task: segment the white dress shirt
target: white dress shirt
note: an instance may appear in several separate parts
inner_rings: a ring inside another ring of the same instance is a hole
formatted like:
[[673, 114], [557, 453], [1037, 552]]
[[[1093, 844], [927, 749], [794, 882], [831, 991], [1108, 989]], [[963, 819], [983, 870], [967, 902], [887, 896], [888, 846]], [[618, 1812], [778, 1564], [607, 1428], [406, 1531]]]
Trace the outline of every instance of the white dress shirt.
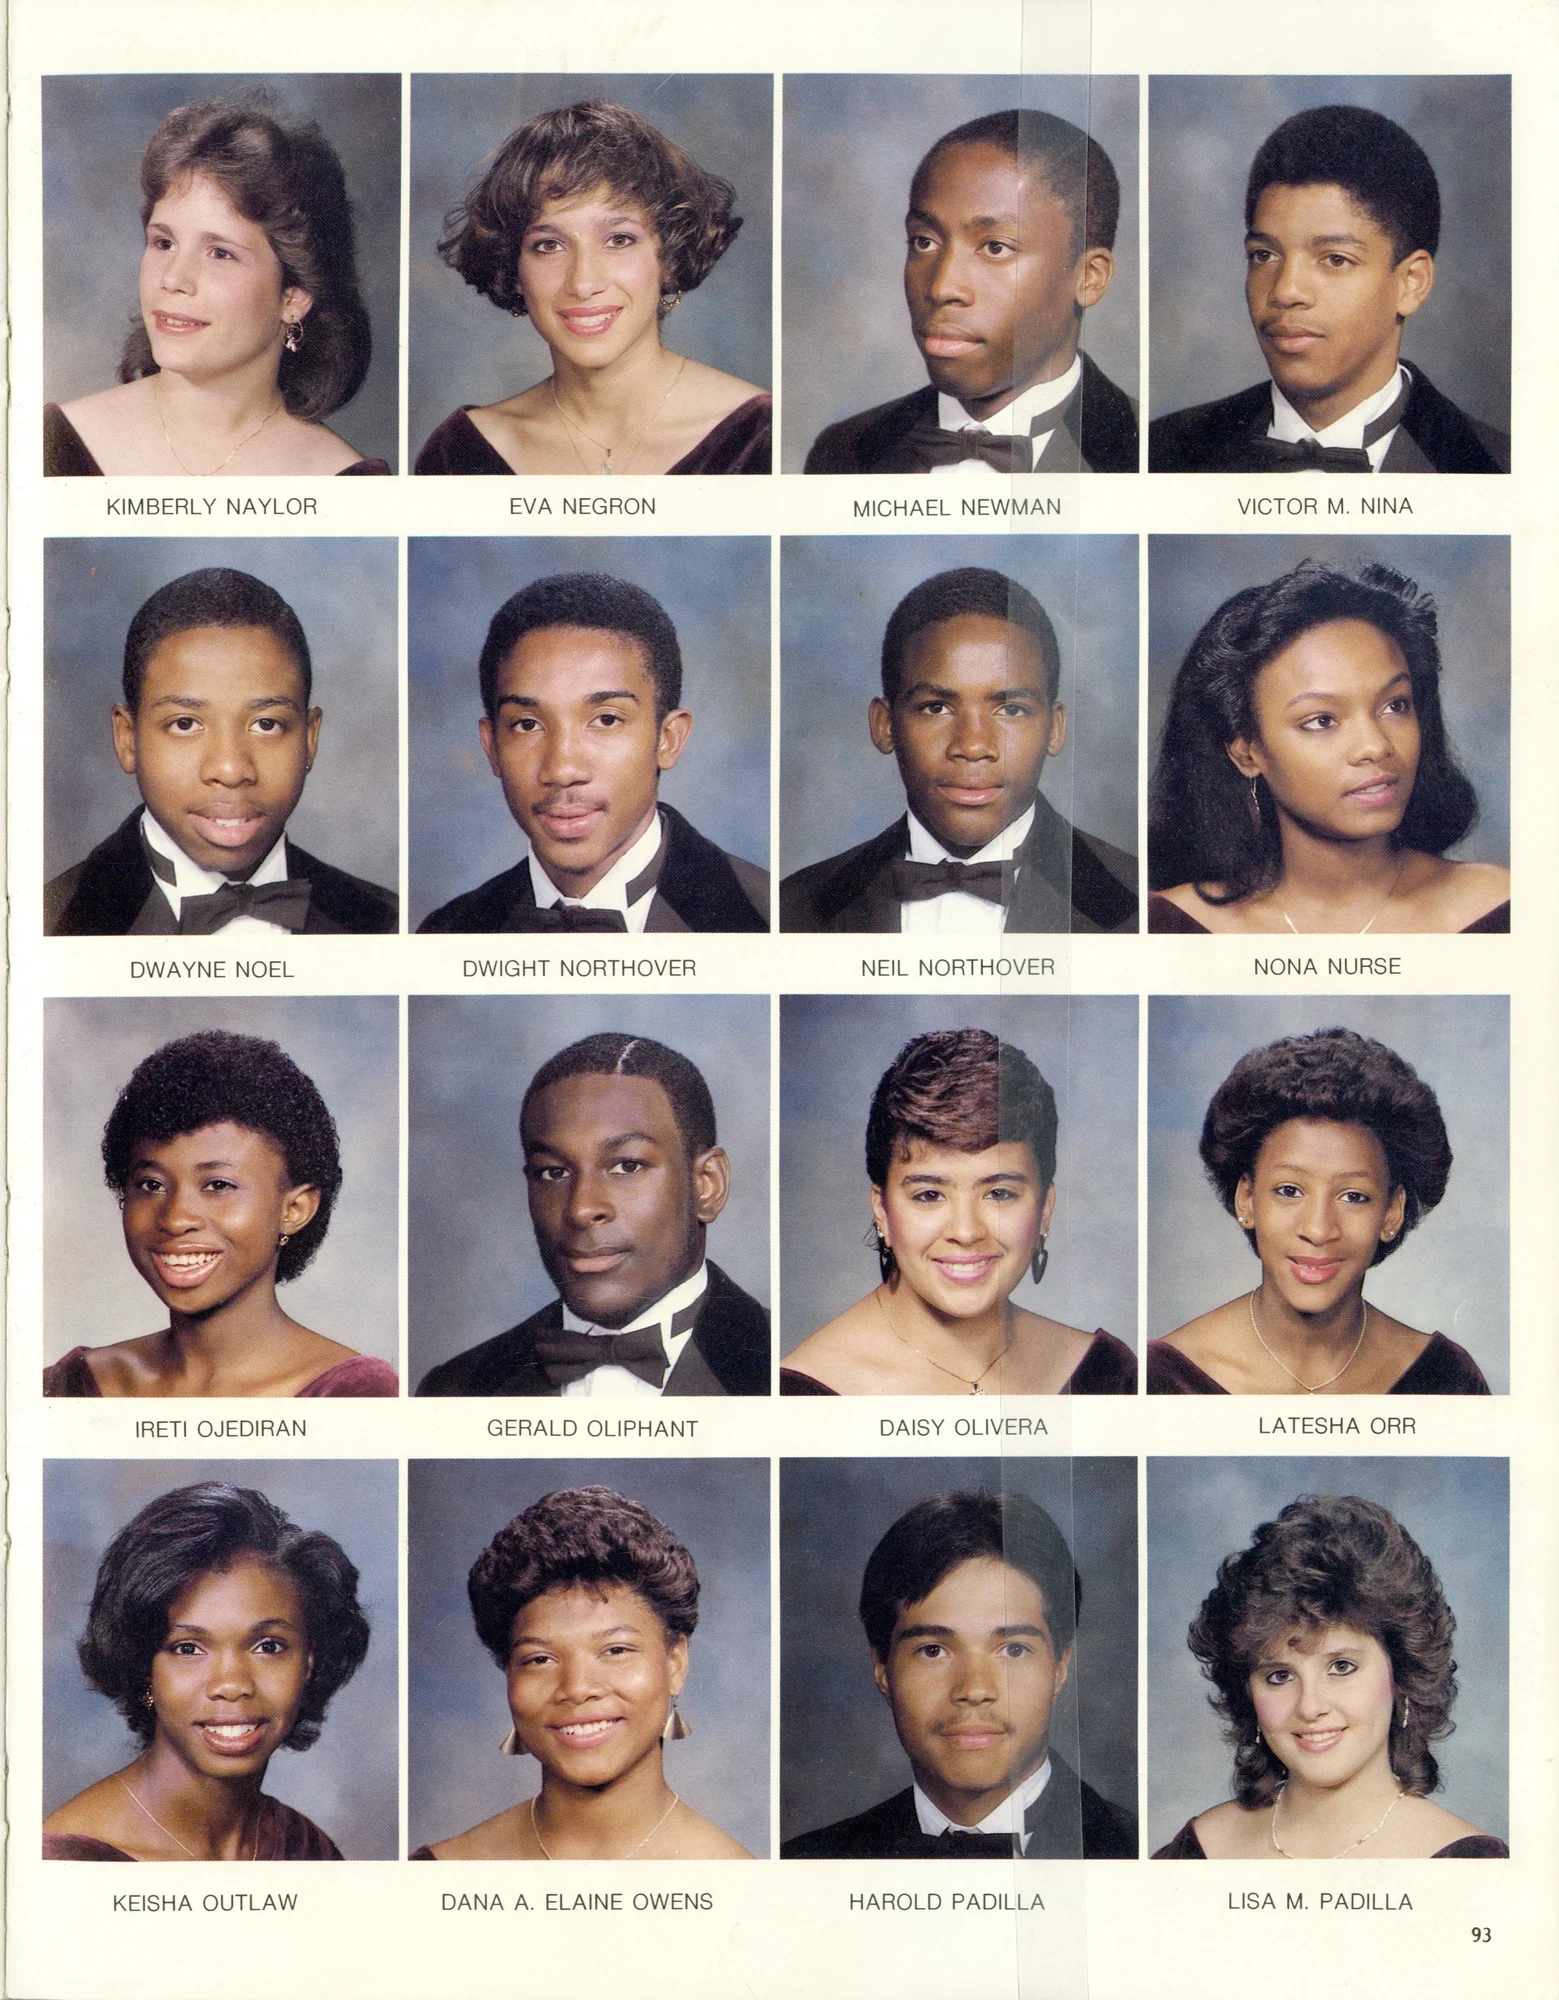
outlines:
[[[901, 904], [900, 934], [924, 935], [951, 932], [1001, 938], [1005, 914], [1004, 905], [962, 890]], [[952, 856], [911, 812], [908, 816], [910, 860], [932, 864], [958, 859], [967, 864], [1010, 861], [1033, 827], [1035, 808], [1031, 808], [973, 856]]]
[[[1274, 382], [1271, 386], [1273, 417], [1266, 435], [1292, 443], [1303, 443], [1309, 439], [1326, 448], [1362, 449], [1365, 427], [1388, 410], [1411, 378], [1400, 364], [1390, 381], [1380, 390], [1322, 430], [1315, 432]], [[1395, 425], [1366, 448], [1372, 471], [1379, 472], [1397, 430]]]
[[[169, 905], [176, 923], [179, 919], [184, 898], [216, 893], [229, 883], [230, 877], [201, 868], [172, 840], [148, 810], [141, 815], [145, 840], [160, 858], [172, 864], [175, 878], [170, 882], [154, 872], [153, 881]], [[288, 928], [248, 914], [232, 918], [217, 933], [224, 938], [261, 937], [272, 940], [290, 935]], [[278, 838], [264, 860], [246, 880], [253, 887], [263, 886], [289, 880], [285, 835]]]
[[[1056, 425], [1043, 426], [1041, 418], [1064, 405], [1081, 380], [1082, 366], [1080, 354], [1062, 377], [1029, 388], [1003, 409], [984, 419], [972, 417], [956, 399], [938, 394], [938, 426], [948, 431], [983, 430], [995, 436], [1030, 436], [1033, 471], [1043, 470], [1042, 458]], [[1001, 479], [1006, 476], [983, 459], [973, 458], [931, 468], [931, 475]]]
[[[602, 1328], [582, 1320], [563, 1305], [564, 1330], [602, 1338], [657, 1325], [667, 1359], [666, 1382], [695, 1330], [691, 1324], [673, 1337], [670, 1327], [675, 1316], [701, 1298], [708, 1286], [708, 1264], [701, 1264], [696, 1273], [641, 1313], [628, 1328]], [[561, 1388], [562, 1397], [658, 1398], [664, 1391], [654, 1387], [625, 1367], [606, 1363]]]
[[530, 876], [536, 907], [545, 909], [564, 902], [592, 909], [620, 911], [624, 916], [627, 933], [643, 933], [655, 892], [654, 882], [630, 905], [626, 894], [631, 884], [649, 867], [659, 850], [663, 834], [663, 823], [657, 810], [648, 829], [618, 859], [596, 885], [578, 897], [568, 895], [554, 884], [533, 850], [530, 855]]
[[937, 1837], [949, 1831], [982, 1834], [1024, 1836], [1026, 1815], [1045, 1790], [1051, 1775], [1051, 1761], [1048, 1754], [1043, 1763], [1027, 1780], [975, 1826], [968, 1827], [952, 1821], [924, 1793], [917, 1782], [914, 1787], [914, 1803], [920, 1830], [925, 1835]]

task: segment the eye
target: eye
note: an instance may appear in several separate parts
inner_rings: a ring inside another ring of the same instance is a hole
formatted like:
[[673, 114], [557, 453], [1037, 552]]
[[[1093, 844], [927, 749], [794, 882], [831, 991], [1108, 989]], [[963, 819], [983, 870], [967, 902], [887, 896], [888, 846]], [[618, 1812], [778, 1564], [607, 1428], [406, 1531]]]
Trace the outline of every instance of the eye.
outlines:
[[1337, 719], [1333, 713], [1322, 711], [1305, 718], [1298, 726], [1302, 729], [1316, 734], [1334, 727]]
[[1414, 711], [1413, 701], [1411, 695], [1405, 694], [1394, 698], [1385, 704], [1383, 712], [1388, 714], [1403, 715], [1411, 715]]
[[1330, 268], [1335, 270], [1352, 268], [1355, 260], [1341, 253], [1333, 252], [1324, 256], [1322, 260], [1323, 264]]
[[929, 1641], [915, 1647], [915, 1657], [931, 1661], [937, 1661], [950, 1657], [949, 1651], [941, 1642]]
[[277, 1636], [267, 1636], [257, 1642], [254, 1650], [265, 1657], [275, 1657], [283, 1655], [290, 1651], [288, 1644]]
[[1008, 719], [1020, 719], [1032, 717], [1036, 712], [1034, 704], [1020, 700], [1013, 700], [1001, 704], [996, 712], [1001, 717]]
[[150, 229], [147, 236], [147, 247], [153, 249], [163, 251], [172, 248], [172, 239], [166, 232], [156, 229]]
[[530, 239], [524, 246], [526, 254], [539, 255], [549, 254], [562, 247], [560, 239], [555, 236], [543, 235]]
[[1016, 244], [998, 239], [990, 239], [980, 245], [982, 251], [986, 256], [995, 260], [1005, 260], [1016, 255], [1018, 246]]
[[648, 1171], [650, 1163], [642, 1159], [629, 1157], [616, 1160], [609, 1165], [607, 1172], [620, 1176], [632, 1176]]
[[928, 1187], [915, 1190], [910, 1196], [911, 1203], [918, 1205], [929, 1205], [940, 1203], [944, 1198], [940, 1190]]
[[539, 1184], [550, 1185], [558, 1183], [567, 1178], [568, 1169], [556, 1164], [535, 1164], [527, 1167], [526, 1171], [530, 1179]]
[[923, 254], [934, 247], [934, 239], [923, 233], [911, 233], [908, 238], [908, 248], [911, 253]]
[[940, 715], [950, 713], [950, 706], [944, 699], [936, 697], [928, 697], [915, 704], [915, 713], [927, 715]]
[[637, 244], [640, 239], [636, 233], [625, 230], [612, 233], [607, 239], [609, 245], [621, 247], [631, 247]]
[[237, 253], [225, 246], [219, 244], [210, 245], [210, 253], [214, 260], [236, 260]]
[[1005, 1659], [1014, 1660], [1026, 1658], [1032, 1655], [1035, 1649], [1031, 1644], [1018, 1640], [1010, 1640], [1003, 1645], [1000, 1656]]
[[1330, 1671], [1334, 1676], [1345, 1677], [1355, 1674], [1358, 1670], [1358, 1663], [1352, 1660], [1344, 1658], [1339, 1658], [1330, 1663]]
[[1342, 1192], [1339, 1197], [1342, 1202], [1354, 1205], [1365, 1206], [1369, 1205], [1373, 1198], [1368, 1191], [1359, 1189], [1350, 1189]]
[[619, 712], [606, 710], [598, 712], [591, 721], [599, 727], [608, 731], [626, 726], [628, 717]]
[[214, 1176], [202, 1182], [203, 1191], [220, 1192], [236, 1191], [238, 1183], [230, 1178]]
[[507, 726], [511, 733], [534, 733], [540, 730], [541, 725], [539, 719], [533, 716], [523, 715], [511, 718]]
[[1249, 266], [1258, 266], [1271, 260], [1274, 253], [1265, 246], [1253, 246], [1247, 248], [1246, 257]]
[[1274, 1186], [1272, 1190], [1273, 1195], [1281, 1199], [1298, 1199], [1303, 1197], [1303, 1189], [1296, 1184], [1290, 1183], [1282, 1183]]
[[130, 1183], [130, 1191], [138, 1193], [153, 1193], [161, 1191], [165, 1184], [161, 1177], [151, 1172], [146, 1172], [133, 1177]]
[[1294, 1677], [1290, 1669], [1283, 1667], [1276, 1667], [1263, 1672], [1262, 1679], [1265, 1686], [1276, 1688], [1288, 1684]]
[[286, 734], [290, 727], [286, 719], [276, 716], [262, 716], [255, 719], [252, 726], [257, 733], [269, 736]]
[[1008, 1187], [999, 1186], [986, 1190], [987, 1199], [999, 1202], [1011, 1202], [1018, 1199], [1018, 1190]]
[[197, 733], [201, 725], [197, 717], [190, 715], [177, 715], [168, 720], [166, 727], [168, 733], [189, 736]]
[[198, 1656], [199, 1648], [196, 1642], [192, 1640], [180, 1640], [169, 1643], [166, 1650], [174, 1657], [189, 1658]]

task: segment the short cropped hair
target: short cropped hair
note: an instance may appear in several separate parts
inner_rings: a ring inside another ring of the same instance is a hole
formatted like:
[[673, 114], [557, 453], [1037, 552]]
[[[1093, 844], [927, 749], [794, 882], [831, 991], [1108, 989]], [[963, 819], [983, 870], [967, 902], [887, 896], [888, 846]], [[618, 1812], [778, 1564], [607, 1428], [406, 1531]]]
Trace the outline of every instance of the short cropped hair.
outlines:
[[[1402, 1188], [1406, 1202], [1399, 1234], [1378, 1244], [1372, 1263], [1382, 1262], [1443, 1196], [1454, 1157], [1435, 1093], [1401, 1056], [1381, 1043], [1346, 1028], [1336, 1027], [1276, 1041], [1244, 1055], [1214, 1094], [1204, 1121], [1199, 1147], [1204, 1168], [1226, 1211], [1234, 1215], [1238, 1183], [1254, 1173], [1258, 1154], [1269, 1133], [1291, 1120], [1312, 1119], [1364, 1127], [1373, 1133], [1384, 1151], [1391, 1189]], [[1253, 1229], [1246, 1232], [1253, 1252], [1257, 1248]]]
[[1382, 563], [1365, 564], [1356, 574], [1307, 558], [1289, 572], [1236, 593], [1217, 609], [1193, 639], [1173, 685], [1149, 801], [1150, 886], [1157, 890], [1192, 881], [1207, 900], [1223, 905], [1274, 888], [1284, 872], [1278, 808], [1264, 780], [1257, 781], [1253, 814], [1250, 786], [1226, 754], [1232, 742], [1259, 738], [1254, 699], [1257, 677], [1270, 662], [1310, 630], [1341, 621], [1367, 622], [1398, 648], [1407, 667], [1421, 739], [1414, 787], [1392, 841], [1399, 847], [1439, 855], [1466, 837], [1478, 819], [1478, 798], [1448, 742], [1440, 698], [1441, 663], [1436, 600], [1410, 579]]
[[642, 208], [659, 242], [662, 293], [690, 292], [703, 282], [739, 232], [743, 219], [733, 214], [736, 195], [731, 183], [705, 170], [637, 112], [611, 101], [592, 99], [541, 113], [508, 135], [460, 204], [447, 213], [438, 255], [470, 285], [497, 306], [520, 316], [526, 311], [519, 271], [523, 235], [548, 203], [603, 187]]
[[273, 633], [294, 657], [302, 680], [305, 705], [312, 692], [312, 665], [307, 639], [297, 614], [273, 587], [248, 573], [225, 567], [208, 567], [177, 577], [155, 591], [135, 612], [126, 635], [122, 673], [123, 700], [133, 716], [138, 710], [147, 666], [158, 645], [186, 631], [204, 627], [261, 629]]
[[881, 657], [882, 696], [892, 706], [900, 695], [909, 645], [922, 631], [960, 616], [982, 616], [1009, 623], [1028, 633], [1037, 642], [1043, 661], [1046, 701], [1053, 705], [1059, 689], [1060, 652], [1052, 621], [1036, 597], [1024, 585], [992, 569], [969, 567], [937, 573], [918, 584], [897, 604], [885, 627]]
[[[301, 343], [296, 352], [281, 351], [277, 385], [289, 414], [307, 421], [319, 421], [352, 400], [366, 377], [371, 359], [371, 325], [358, 285], [353, 216], [340, 159], [317, 125], [283, 119], [263, 92], [246, 102], [210, 101], [170, 111], [152, 137], [140, 166], [143, 228], [159, 199], [178, 183], [197, 176], [214, 182], [238, 212], [263, 230], [281, 266], [283, 290], [297, 286], [314, 301], [300, 329]], [[144, 323], [136, 316], [118, 369], [124, 383], [158, 372]]]
[[1065, 119], [1040, 110], [1020, 108], [990, 114], [961, 125], [939, 138], [917, 166], [910, 197], [915, 202], [933, 162], [945, 151], [962, 146], [990, 145], [1009, 155], [1023, 170], [1042, 177], [1071, 224], [1070, 256], [1075, 261], [1086, 248], [1113, 249], [1119, 217], [1120, 187], [1111, 159], [1095, 139]]
[[114, 1703], [137, 1739], [149, 1744], [156, 1730], [155, 1712], [146, 1702], [154, 1657], [167, 1638], [171, 1603], [189, 1586], [204, 1576], [225, 1573], [246, 1559], [257, 1559], [291, 1582], [300, 1600], [312, 1664], [298, 1716], [282, 1747], [303, 1751], [317, 1739], [329, 1702], [362, 1664], [371, 1630], [357, 1598], [359, 1573], [338, 1542], [324, 1532], [301, 1530], [261, 1492], [209, 1480], [168, 1492], [151, 1501], [116, 1535], [101, 1559], [78, 1658], [89, 1682]]
[[280, 1284], [301, 1274], [324, 1239], [342, 1180], [337, 1126], [313, 1082], [274, 1041], [210, 1029], [166, 1044], [143, 1059], [121, 1091], [103, 1131], [102, 1148], [106, 1182], [123, 1203], [136, 1145], [147, 1142], [161, 1143], [220, 1122], [231, 1122], [266, 1138], [282, 1156], [290, 1185], [314, 1187], [321, 1197], [315, 1215], [279, 1249], [276, 1277]]
[[870, 1106], [865, 1143], [867, 1172], [873, 1187], [884, 1187], [891, 1164], [917, 1142], [974, 1153], [1008, 1140], [1029, 1144], [1043, 1187], [1055, 1181], [1058, 1121], [1054, 1091], [1024, 1051], [982, 1028], [927, 1032], [905, 1044], [879, 1080]]
[[1392, 1514], [1375, 1502], [1354, 1496], [1311, 1495], [1298, 1498], [1256, 1529], [1250, 1548], [1229, 1555], [1219, 1566], [1217, 1581], [1189, 1627], [1188, 1646], [1215, 1690], [1209, 1699], [1234, 1750], [1235, 1799], [1247, 1812], [1273, 1804], [1288, 1773], [1259, 1734], [1248, 1678], [1264, 1657], [1296, 1630], [1313, 1635], [1336, 1624], [1374, 1636], [1389, 1656], [1394, 1696], [1388, 1751], [1392, 1771], [1408, 1794], [1426, 1796], [1440, 1785], [1437, 1761], [1428, 1746], [1451, 1733], [1450, 1711], [1456, 1696], [1456, 1664], [1452, 1654], [1455, 1620], [1430, 1560]]
[[657, 721], [680, 704], [682, 685], [682, 658], [675, 626], [660, 602], [641, 586], [612, 576], [590, 572], [572, 572], [538, 579], [509, 597], [492, 618], [479, 660], [479, 683], [484, 712], [495, 722], [498, 671], [522, 639], [531, 632], [566, 627], [608, 632], [631, 641], [642, 650], [644, 667], [654, 685]]
[[1425, 151], [1401, 126], [1377, 111], [1353, 105], [1332, 105], [1301, 111], [1283, 122], [1261, 145], [1251, 166], [1246, 192], [1245, 226], [1250, 231], [1261, 195], [1270, 186], [1338, 185], [1370, 216], [1391, 242], [1394, 264], [1421, 248], [1433, 256], [1438, 248], [1441, 214], [1438, 180]]
[[507, 1667], [515, 1616], [545, 1593], [580, 1585], [597, 1592], [615, 1585], [633, 1589], [655, 1613], [671, 1639], [692, 1635], [698, 1619], [699, 1580], [691, 1554], [666, 1526], [643, 1505], [602, 1485], [547, 1494], [501, 1529], [469, 1570], [468, 1593], [477, 1633], [499, 1667]]
[[577, 1076], [639, 1076], [657, 1083], [667, 1095], [689, 1163], [717, 1144], [715, 1110], [706, 1080], [693, 1063], [677, 1051], [653, 1039], [620, 1032], [602, 1032], [565, 1047], [541, 1065], [527, 1087], [520, 1114], [522, 1138], [530, 1105], [541, 1092], [557, 1083]]
[[954, 1491], [926, 1497], [898, 1518], [872, 1550], [863, 1575], [859, 1611], [873, 1655], [880, 1661], [888, 1660], [895, 1625], [908, 1609], [924, 1600], [952, 1571], [967, 1561], [992, 1558], [1028, 1576], [1041, 1592], [1055, 1650], [1061, 1654], [1072, 1644], [1082, 1601], [1082, 1584], [1065, 1538], [1049, 1514], [1025, 1494]]

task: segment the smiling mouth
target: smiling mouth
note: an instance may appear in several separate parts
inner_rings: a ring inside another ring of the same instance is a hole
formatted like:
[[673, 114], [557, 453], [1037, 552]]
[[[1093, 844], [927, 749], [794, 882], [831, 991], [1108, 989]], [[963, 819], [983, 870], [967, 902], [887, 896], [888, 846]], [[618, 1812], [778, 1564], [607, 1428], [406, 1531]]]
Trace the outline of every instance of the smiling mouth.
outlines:
[[159, 331], [176, 335], [196, 332], [205, 329], [210, 323], [202, 320], [180, 315], [172, 314], [162, 310], [154, 310], [153, 319]]
[[603, 1740], [615, 1731], [622, 1721], [621, 1717], [602, 1717], [562, 1724], [549, 1725], [549, 1732], [567, 1743], [582, 1747], [588, 1747]]
[[1320, 1754], [1330, 1750], [1340, 1743], [1345, 1733], [1345, 1728], [1341, 1726], [1323, 1730], [1292, 1733], [1292, 1740], [1301, 1748], [1313, 1754]]
[[191, 1289], [200, 1285], [216, 1266], [221, 1256], [220, 1251], [204, 1249], [169, 1252], [153, 1252], [153, 1262], [164, 1283], [174, 1289]]
[[609, 330], [623, 311], [622, 306], [608, 308], [564, 310], [559, 312], [558, 317], [568, 330], [578, 336], [586, 338], [597, 337]]
[[196, 1728], [209, 1747], [218, 1754], [239, 1755], [251, 1752], [263, 1742], [267, 1724], [263, 1719], [232, 1723], [202, 1721], [196, 1724]]
[[1342, 1259], [1304, 1259], [1291, 1257], [1287, 1260], [1294, 1275], [1300, 1283], [1308, 1285], [1322, 1285], [1328, 1283], [1342, 1267]]
[[952, 1258], [940, 1257], [931, 1259], [939, 1271], [951, 1284], [971, 1286], [981, 1283], [995, 1268], [1000, 1260], [999, 1254], [989, 1254], [976, 1257]]

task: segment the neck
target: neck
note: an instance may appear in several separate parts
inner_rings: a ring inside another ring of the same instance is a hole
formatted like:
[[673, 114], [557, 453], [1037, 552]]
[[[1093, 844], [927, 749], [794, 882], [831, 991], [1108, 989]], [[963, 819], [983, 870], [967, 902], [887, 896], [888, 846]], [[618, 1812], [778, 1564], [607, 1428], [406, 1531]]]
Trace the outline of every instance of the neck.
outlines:
[[221, 1394], [237, 1384], [263, 1378], [275, 1372], [284, 1346], [295, 1336], [307, 1332], [280, 1308], [271, 1276], [204, 1315], [170, 1312], [170, 1324], [163, 1337], [168, 1348], [169, 1372], [189, 1384], [188, 1393]]
[[1337, 930], [1339, 917], [1357, 914], [1361, 923], [1368, 921], [1389, 897], [1403, 866], [1405, 853], [1389, 833], [1354, 842], [1319, 837], [1278, 809], [1283, 859], [1283, 875], [1274, 893], [1288, 914], [1307, 929]]
[[978, 420], [986, 419], [1008, 407], [1031, 389], [1059, 379], [1073, 366], [1078, 350], [1078, 333], [1074, 331], [1069, 340], [1055, 350], [1020, 381], [983, 397], [957, 399], [968, 415]]
[[1400, 332], [1388, 356], [1381, 357], [1366, 370], [1362, 377], [1339, 387], [1309, 395], [1277, 384], [1284, 396], [1315, 432], [1324, 430], [1384, 388], [1393, 379], [1399, 364]]
[[1049, 1749], [1043, 1746], [1021, 1771], [1012, 1773], [1006, 1782], [979, 1793], [956, 1790], [944, 1784], [932, 1772], [913, 1766], [915, 1779], [921, 1791], [956, 1826], [971, 1829], [975, 1827], [1023, 1785], [1043, 1765]]
[[140, 1804], [135, 1816], [152, 1815], [143, 1821], [144, 1831], [151, 1832], [151, 1818], [200, 1860], [249, 1860], [254, 1844], [264, 1771], [228, 1780], [193, 1770], [158, 1736], [142, 1757], [120, 1774], [122, 1781]]
[[661, 347], [658, 328], [651, 325], [642, 337], [614, 360], [602, 366], [582, 367], [556, 351], [552, 351], [554, 390], [562, 410], [604, 445], [618, 445], [649, 420], [683, 365], [682, 358]]
[[1294, 1853], [1315, 1849], [1314, 1858], [1326, 1858], [1368, 1831], [1402, 1792], [1384, 1745], [1379, 1754], [1340, 1786], [1315, 1786], [1291, 1775], [1278, 1803], [1278, 1840]]
[[275, 411], [279, 397], [277, 374], [280, 351], [279, 342], [274, 352], [266, 351], [249, 363], [223, 371], [220, 375], [197, 379], [181, 372], [161, 371], [149, 379], [150, 389], [164, 423], [177, 441], [196, 438], [229, 445], [253, 431]]
[[548, 1849], [561, 1858], [604, 1859], [625, 1858], [637, 1842], [643, 1842], [672, 1805], [674, 1794], [664, 1779], [661, 1748], [658, 1742], [639, 1762], [610, 1783], [597, 1787], [578, 1786], [544, 1771], [541, 1794], [522, 1810], [528, 1815], [534, 1809], [535, 1825]]
[[647, 833], [657, 817], [658, 803], [653, 801], [645, 816], [623, 840], [606, 856], [593, 866], [572, 870], [556, 864], [548, 865], [532, 847], [532, 853], [538, 865], [564, 898], [578, 900], [603, 880], [630, 849]]
[[890, 1326], [907, 1343], [959, 1374], [972, 1378], [993, 1364], [1011, 1340], [1014, 1312], [1010, 1299], [1001, 1299], [987, 1311], [970, 1317], [945, 1315], [926, 1302], [897, 1272], [877, 1290]]
[[1366, 1312], [1361, 1286], [1349, 1290], [1334, 1306], [1311, 1313], [1299, 1312], [1264, 1277], [1255, 1295], [1255, 1308], [1261, 1335], [1270, 1347], [1294, 1360], [1335, 1355], [1340, 1361], [1359, 1340]]

